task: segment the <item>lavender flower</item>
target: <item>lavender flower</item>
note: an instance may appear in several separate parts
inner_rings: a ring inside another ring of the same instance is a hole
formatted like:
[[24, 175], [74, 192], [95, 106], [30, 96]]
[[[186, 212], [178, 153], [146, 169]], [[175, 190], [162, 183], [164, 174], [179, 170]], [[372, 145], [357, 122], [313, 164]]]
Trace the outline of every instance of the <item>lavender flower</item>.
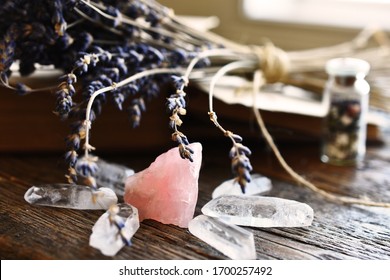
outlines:
[[141, 115], [146, 109], [145, 103], [143, 98], [137, 98], [132, 101], [132, 106], [131, 106], [128, 108], [130, 116], [130, 119], [134, 128], [139, 126], [140, 125]]
[[[241, 187], [243, 193], [245, 193], [245, 187], [246, 183], [251, 181], [250, 173], [253, 169], [251, 165], [250, 161], [248, 157], [251, 153], [250, 149], [240, 143], [235, 142], [232, 147], [230, 151], [229, 155], [232, 161], [232, 171], [236, 176], [236, 180]], [[235, 137], [236, 139], [240, 139], [242, 137]]]
[[66, 151], [65, 158], [66, 162], [70, 165], [69, 166], [73, 167], [75, 166], [77, 161], [78, 155], [76, 151], [76, 150], [73, 149], [71, 150], [67, 152]]
[[81, 141], [79, 134], [75, 133], [73, 134], [71, 134], [66, 137], [66, 144], [67, 148], [75, 151], [79, 150]]
[[89, 155], [78, 159], [74, 169], [75, 170], [77, 175], [79, 175], [83, 178], [85, 183], [90, 186], [94, 189], [97, 189], [97, 184], [95, 178], [96, 175], [99, 169], [97, 164], [96, 163], [96, 162], [98, 158]]
[[192, 156], [194, 152], [189, 146], [189, 142], [186, 136], [181, 132], [177, 129], [182, 125], [183, 122], [180, 116], [186, 115], [186, 103], [185, 98], [186, 94], [183, 90], [184, 86], [186, 86], [188, 82], [184, 77], [179, 77], [174, 75], [172, 78], [174, 85], [176, 89], [176, 93], [172, 94], [167, 99], [166, 105], [167, 111], [171, 114], [169, 124], [174, 131], [172, 134], [172, 138], [178, 145], [180, 156], [184, 159], [189, 159], [192, 163], [193, 159]]
[[[97, 117], [102, 113], [102, 109], [107, 100], [111, 99], [119, 110], [127, 109], [131, 121], [134, 127], [139, 126], [148, 101], [162, 94], [163, 89], [173, 85], [175, 91], [166, 97], [166, 107], [169, 115], [168, 122], [172, 130], [172, 140], [178, 145], [180, 156], [185, 159], [192, 160], [193, 152], [189, 147], [190, 141], [179, 129], [183, 124], [183, 118], [187, 113], [187, 95], [184, 90], [188, 85], [192, 68], [200, 69], [209, 67], [213, 61], [209, 57], [200, 55], [204, 51], [225, 47], [221, 42], [205, 35], [195, 33], [189, 28], [173, 18], [171, 11], [153, 0], [118, 1], [114, 0], [93, 1], [79, 0], [38, 0], [34, 1], [22, 0], [5, 0], [0, 11], [0, 34], [4, 34], [0, 41], [0, 82], [6, 87], [13, 89], [21, 95], [35, 91], [25, 84], [10, 85], [8, 81], [12, 72], [10, 67], [15, 61], [19, 61], [21, 75], [28, 75], [36, 71], [35, 64], [52, 65], [65, 73], [60, 79], [59, 84], [53, 91], [55, 95], [54, 113], [62, 120], [69, 120], [71, 124], [70, 134], [64, 139], [67, 150], [65, 157], [68, 167], [68, 181], [73, 182], [82, 177], [90, 186], [95, 186], [94, 175], [98, 172], [94, 159], [88, 154], [92, 148], [89, 142], [89, 128]], [[248, 158], [249, 153], [240, 143], [239, 136], [230, 136], [233, 141], [232, 162], [232, 169], [242, 186], [248, 181], [251, 168]], [[83, 158], [78, 157], [83, 148], [85, 153]], [[182, 75], [187, 68], [187, 73]]]
[[18, 26], [17, 24], [12, 24], [7, 29], [4, 34], [4, 36], [0, 42], [0, 72], [8, 77], [9, 70], [15, 58], [16, 39], [19, 35], [19, 31]]

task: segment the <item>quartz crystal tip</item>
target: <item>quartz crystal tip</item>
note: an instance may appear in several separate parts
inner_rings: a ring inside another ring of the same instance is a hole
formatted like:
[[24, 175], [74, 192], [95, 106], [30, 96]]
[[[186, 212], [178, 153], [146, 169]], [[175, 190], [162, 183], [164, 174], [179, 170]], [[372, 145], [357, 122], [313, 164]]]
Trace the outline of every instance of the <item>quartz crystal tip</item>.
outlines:
[[125, 246], [131, 245], [131, 239], [140, 226], [137, 208], [131, 205], [125, 203], [121, 203], [116, 205], [112, 205], [97, 221], [93, 227], [89, 242], [90, 246], [100, 250], [103, 255], [110, 256], [114, 256]]
[[229, 223], [243, 226], [262, 227], [299, 227], [310, 226], [313, 220], [314, 213], [312, 208], [308, 205], [297, 201], [273, 197], [255, 196], [231, 195], [218, 197], [208, 202], [201, 210], [204, 215], [206, 215], [219, 218]]
[[83, 210], [89, 210], [108, 209], [111, 205], [116, 204], [118, 199], [115, 193], [111, 189], [105, 188], [101, 188], [94, 190], [87, 186], [68, 184], [44, 184], [46, 185], [33, 186], [26, 191], [24, 198], [29, 204], [35, 205], [55, 207], [76, 209]]
[[210, 217], [203, 215], [199, 215], [189, 222], [189, 226], [188, 228], [191, 233], [225, 255], [232, 259], [256, 259], [256, 253], [253, 233], [238, 226], [226, 223], [216, 218]]
[[[124, 190], [126, 179], [130, 176], [134, 174], [134, 170], [123, 165], [106, 161], [99, 157], [95, 163], [97, 167], [97, 171], [94, 176], [96, 183], [98, 187], [106, 187], [111, 189], [119, 196], [124, 196]], [[82, 176], [80, 173], [78, 176]]]
[[242, 193], [241, 187], [235, 179], [228, 180], [223, 182], [218, 186], [214, 190], [212, 194], [212, 198], [216, 198], [220, 196], [227, 195], [258, 195], [263, 194], [269, 192], [272, 188], [272, 183], [270, 179], [259, 174], [251, 174], [251, 182], [247, 183], [245, 189], [245, 193]]

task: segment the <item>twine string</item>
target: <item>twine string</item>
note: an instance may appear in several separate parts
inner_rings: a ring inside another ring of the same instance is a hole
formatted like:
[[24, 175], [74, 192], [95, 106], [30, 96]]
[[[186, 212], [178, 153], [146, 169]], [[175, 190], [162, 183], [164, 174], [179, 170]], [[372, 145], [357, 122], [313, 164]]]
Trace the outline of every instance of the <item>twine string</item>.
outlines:
[[263, 135], [276, 157], [278, 161], [287, 173], [299, 183], [307, 188], [331, 201], [346, 204], [357, 204], [367, 206], [372, 206], [379, 207], [390, 208], [390, 203], [384, 202], [378, 202], [367, 199], [361, 199], [333, 194], [319, 188], [315, 185], [309, 181], [304, 178], [291, 168], [285, 160], [281, 154], [274, 141], [271, 135], [267, 129], [259, 111], [256, 106], [256, 98], [259, 93], [261, 86], [265, 84], [265, 81], [262, 70], [256, 70], [253, 77], [253, 111], [255, 115], [258, 124]]
[[250, 52], [257, 57], [259, 64], [259, 69], [262, 71], [262, 75], [267, 83], [274, 83], [282, 81], [286, 77], [290, 70], [290, 60], [287, 53], [283, 50], [274, 46], [271, 42], [267, 42], [262, 46], [255, 46], [257, 45], [250, 46]]

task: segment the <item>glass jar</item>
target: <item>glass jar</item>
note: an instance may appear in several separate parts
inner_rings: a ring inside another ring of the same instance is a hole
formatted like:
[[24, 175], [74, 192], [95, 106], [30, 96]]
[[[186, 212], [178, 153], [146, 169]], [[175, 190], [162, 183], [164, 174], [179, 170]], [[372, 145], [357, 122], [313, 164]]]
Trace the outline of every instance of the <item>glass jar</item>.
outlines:
[[324, 90], [324, 97], [329, 101], [329, 105], [327, 113], [324, 119], [321, 158], [322, 162], [338, 165], [355, 165], [364, 158], [366, 147], [367, 118], [370, 87], [365, 78], [369, 71], [370, 67], [367, 61], [353, 58], [337, 58], [328, 61], [326, 65], [326, 71], [329, 76], [328, 81]]

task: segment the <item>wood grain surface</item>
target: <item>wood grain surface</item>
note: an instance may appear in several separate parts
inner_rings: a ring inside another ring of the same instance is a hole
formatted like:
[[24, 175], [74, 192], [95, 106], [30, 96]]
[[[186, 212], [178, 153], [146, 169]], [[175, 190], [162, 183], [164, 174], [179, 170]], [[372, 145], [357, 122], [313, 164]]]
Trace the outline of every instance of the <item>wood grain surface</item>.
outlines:
[[[274, 189], [267, 195], [297, 200], [308, 204], [314, 209], [315, 217], [312, 225], [304, 228], [272, 228], [266, 229], [246, 228], [254, 233], [258, 259], [390, 259], [390, 209], [337, 204], [329, 201], [307, 189], [298, 185], [283, 171], [273, 155], [263, 142], [247, 143], [253, 150], [252, 161], [254, 172], [264, 174], [272, 179]], [[23, 195], [30, 186], [45, 183], [63, 182], [64, 167], [59, 154], [27, 154], [0, 154], [0, 259], [110, 259], [88, 245], [89, 236], [94, 223], [103, 212], [99, 211], [84, 211], [46, 207], [32, 206], [24, 201]], [[390, 201], [390, 150], [388, 144], [376, 145], [369, 145], [366, 159], [360, 167], [336, 167], [321, 163], [318, 158], [319, 146], [317, 142], [303, 144], [285, 143], [280, 145], [281, 152], [294, 169], [321, 188], [340, 194], [358, 197], [366, 196], [379, 201]], [[113, 259], [225, 259], [225, 256], [189, 233], [186, 229], [146, 219], [132, 239], [133, 245], [120, 251]], [[200, 214], [200, 208], [210, 199], [213, 188], [222, 181], [231, 178], [230, 165], [227, 154], [230, 147], [228, 142], [223, 139], [217, 143], [208, 142], [204, 144], [204, 152], [199, 184], [199, 198], [195, 215]], [[128, 165], [138, 171], [147, 167], [159, 153], [156, 152], [142, 152], [125, 154], [101, 154], [104, 159]]]

